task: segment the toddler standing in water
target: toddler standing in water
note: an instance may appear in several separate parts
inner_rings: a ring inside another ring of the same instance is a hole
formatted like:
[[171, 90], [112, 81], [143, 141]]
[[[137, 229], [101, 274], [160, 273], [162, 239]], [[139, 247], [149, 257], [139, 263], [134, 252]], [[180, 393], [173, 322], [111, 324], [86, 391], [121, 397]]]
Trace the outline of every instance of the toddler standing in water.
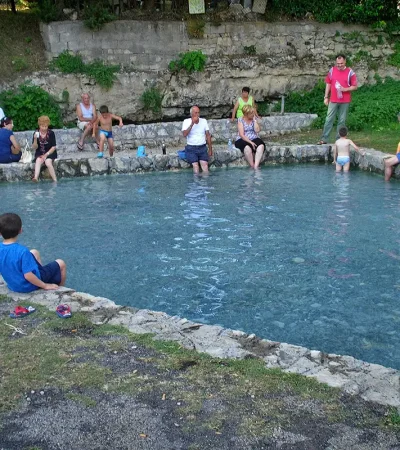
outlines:
[[359, 153], [363, 156], [365, 155], [365, 152], [360, 152], [358, 147], [354, 143], [354, 142], [346, 137], [348, 132], [347, 127], [341, 127], [339, 130], [339, 134], [340, 138], [335, 142], [334, 147], [334, 159], [333, 163], [336, 164], [336, 172], [340, 172], [343, 169], [344, 172], [348, 172], [350, 168], [350, 145]]

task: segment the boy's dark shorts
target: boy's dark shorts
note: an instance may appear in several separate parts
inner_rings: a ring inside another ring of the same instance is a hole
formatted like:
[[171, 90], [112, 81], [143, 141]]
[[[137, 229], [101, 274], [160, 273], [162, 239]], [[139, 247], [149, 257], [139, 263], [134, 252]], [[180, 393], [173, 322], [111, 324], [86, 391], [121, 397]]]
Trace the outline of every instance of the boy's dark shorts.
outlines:
[[197, 163], [200, 161], [208, 161], [209, 159], [208, 151], [207, 146], [206, 144], [197, 146], [193, 145], [186, 145], [185, 149], [186, 153], [186, 158], [187, 162], [191, 164], [193, 163]]
[[37, 260], [38, 268], [40, 273], [40, 277], [43, 282], [47, 284], [55, 284], [59, 285], [61, 282], [61, 270], [59, 264], [55, 261], [52, 262], [44, 266], [42, 266]]

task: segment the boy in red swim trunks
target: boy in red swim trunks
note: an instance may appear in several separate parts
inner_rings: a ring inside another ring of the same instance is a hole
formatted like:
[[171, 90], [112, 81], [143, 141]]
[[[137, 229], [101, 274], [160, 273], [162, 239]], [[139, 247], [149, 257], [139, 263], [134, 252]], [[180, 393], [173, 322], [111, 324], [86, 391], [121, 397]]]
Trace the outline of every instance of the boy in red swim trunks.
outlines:
[[112, 157], [114, 152], [114, 145], [112, 131], [112, 120], [119, 120], [119, 127], [123, 126], [122, 118], [113, 114], [109, 112], [107, 105], [102, 105], [99, 110], [100, 114], [97, 121], [94, 124], [94, 133], [96, 133], [99, 125], [100, 125], [99, 137], [100, 141], [99, 148], [99, 152], [98, 156], [99, 158], [103, 157], [104, 144], [107, 139], [108, 144], [109, 152], [110, 157]]

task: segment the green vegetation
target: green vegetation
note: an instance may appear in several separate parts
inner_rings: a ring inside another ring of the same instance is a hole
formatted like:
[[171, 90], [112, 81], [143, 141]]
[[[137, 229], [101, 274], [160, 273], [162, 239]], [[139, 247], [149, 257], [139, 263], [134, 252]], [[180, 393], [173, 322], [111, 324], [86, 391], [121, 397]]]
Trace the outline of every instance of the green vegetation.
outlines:
[[90, 29], [98, 31], [107, 23], [116, 20], [116, 16], [111, 13], [110, 8], [110, 4], [105, 1], [92, 1], [88, 2], [85, 2], [84, 11], [83, 17], [85, 26]]
[[192, 51], [180, 54], [178, 60], [172, 60], [169, 64], [169, 70], [174, 73], [184, 70], [189, 73], [205, 71], [204, 70], [207, 58], [207, 56], [203, 54], [201, 50], [198, 51]]
[[389, 64], [394, 66], [398, 68], [400, 68], [400, 41], [397, 41], [395, 44], [395, 49], [394, 47], [395, 52], [389, 57], [388, 62]]
[[155, 87], [152, 87], [144, 91], [140, 98], [145, 108], [145, 109], [153, 111], [153, 113], [160, 113], [161, 111], [162, 102], [163, 98], [159, 90]]
[[37, 128], [37, 120], [40, 115], [47, 115], [50, 119], [52, 127], [58, 128], [62, 126], [61, 110], [58, 104], [50, 94], [39, 87], [24, 84], [15, 90], [4, 91], [0, 93], [0, 104], [14, 120], [14, 131], [32, 130]]
[[[241, 360], [220, 359], [185, 349], [175, 342], [154, 340], [152, 335], [134, 335], [124, 327], [108, 325], [94, 326], [84, 313], [75, 313], [71, 319], [61, 320], [43, 306], [34, 305], [37, 309], [35, 314], [24, 319], [21, 323], [26, 334], [13, 336], [13, 330], [6, 326], [8, 318], [0, 318], [0, 350], [2, 357], [2, 388], [0, 392], [0, 412], [7, 412], [17, 409], [14, 414], [19, 414], [18, 406], [28, 392], [41, 389], [45, 391], [55, 386], [60, 390], [60, 395], [76, 403], [78, 408], [95, 408], [104, 396], [122, 393], [156, 408], [160, 405], [170, 418], [179, 417], [180, 431], [188, 436], [210, 433], [225, 436], [270, 437], [276, 429], [290, 430], [298, 426], [305, 427], [319, 422], [344, 423], [348, 426], [391, 429], [398, 426], [399, 418], [394, 409], [370, 405], [354, 396], [347, 396], [338, 389], [331, 388], [313, 379], [275, 369], [266, 369], [264, 361], [256, 358]], [[197, 444], [191, 443], [188, 448], [197, 449]], [[2, 304], [3, 308], [14, 304], [10, 298], [9, 305]]]
[[116, 78], [116, 74], [120, 69], [120, 65], [108, 65], [99, 60], [89, 63], [84, 63], [81, 55], [70, 53], [67, 49], [58, 56], [59, 57], [54, 58], [50, 66], [51, 70], [58, 70], [64, 73], [84, 74], [92, 78], [102, 87], [109, 90], [113, 85]]
[[16, 74], [22, 74], [39, 70], [42, 70], [47, 67], [44, 45], [40, 33], [38, 17], [33, 12], [21, 12], [14, 14], [8, 11], [0, 10], [0, 58], [2, 62], [1, 74], [0, 75], [1, 80], [14, 80]]
[[372, 24], [379, 21], [397, 20], [397, 0], [368, 0], [361, 2], [358, 0], [338, 0], [329, 8], [324, 0], [272, 0], [269, 8], [268, 15], [270, 16], [272, 12], [279, 16], [284, 16], [297, 19], [304, 18], [311, 14], [315, 20], [325, 23], [336, 22]]
[[[366, 128], [361, 131], [356, 131], [350, 128], [349, 133], [349, 137], [360, 147], [377, 149], [386, 153], [396, 153], [397, 146], [399, 142], [400, 130], [400, 124], [391, 124], [390, 126], [382, 129], [376, 129]], [[272, 136], [268, 139], [272, 142], [278, 142], [285, 145], [297, 145], [314, 143], [318, 142], [321, 136], [321, 128], [317, 129], [303, 130], [300, 132], [296, 132], [281, 136]], [[336, 127], [334, 127], [331, 133], [331, 139], [329, 142], [333, 143], [336, 131]]]
[[400, 429], [400, 416], [399, 412], [396, 408], [392, 408], [384, 422], [384, 425], [398, 429]]
[[204, 37], [204, 35], [205, 21], [201, 18], [194, 18], [190, 17], [187, 21], [187, 32], [189, 37], [191, 38], [195, 38], [200, 39]]
[[244, 46], [243, 51], [244, 49], [244, 54], [249, 55], [256, 55], [257, 51], [256, 52], [256, 47], [255, 45], [251, 45], [249, 46]]
[[54, 21], [60, 20], [62, 17], [62, 7], [61, 3], [50, 0], [42, 0], [37, 3], [37, 9], [33, 9], [40, 21], [47, 23]]
[[[347, 124], [351, 130], [362, 130], [366, 128], [381, 130], [397, 122], [397, 115], [399, 111], [400, 99], [400, 81], [389, 78], [382, 80], [377, 77], [377, 83], [374, 85], [365, 85], [352, 93], [352, 102], [347, 122]], [[313, 123], [313, 127], [322, 128], [326, 115], [326, 108], [323, 102], [325, 84], [321, 81], [311, 91], [305, 92], [295, 92], [288, 94], [285, 100], [285, 112], [294, 112], [313, 113], [318, 114], [318, 119]], [[276, 108], [280, 111], [280, 103]]]

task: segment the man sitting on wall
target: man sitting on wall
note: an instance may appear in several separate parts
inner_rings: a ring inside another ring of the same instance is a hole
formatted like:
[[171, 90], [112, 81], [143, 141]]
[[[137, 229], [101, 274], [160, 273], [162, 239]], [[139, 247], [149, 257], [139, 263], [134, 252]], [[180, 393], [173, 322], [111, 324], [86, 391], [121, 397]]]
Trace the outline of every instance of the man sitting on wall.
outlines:
[[[78, 150], [82, 151], [84, 147], [84, 143], [85, 139], [89, 134], [93, 133], [93, 127], [94, 123], [97, 119], [97, 114], [95, 105], [90, 102], [90, 97], [88, 93], [83, 93], [81, 97], [83, 101], [77, 105], [76, 109], [77, 119], [78, 117], [77, 125], [79, 129], [83, 131], [81, 138], [77, 145]], [[95, 135], [94, 137], [97, 139]]]

